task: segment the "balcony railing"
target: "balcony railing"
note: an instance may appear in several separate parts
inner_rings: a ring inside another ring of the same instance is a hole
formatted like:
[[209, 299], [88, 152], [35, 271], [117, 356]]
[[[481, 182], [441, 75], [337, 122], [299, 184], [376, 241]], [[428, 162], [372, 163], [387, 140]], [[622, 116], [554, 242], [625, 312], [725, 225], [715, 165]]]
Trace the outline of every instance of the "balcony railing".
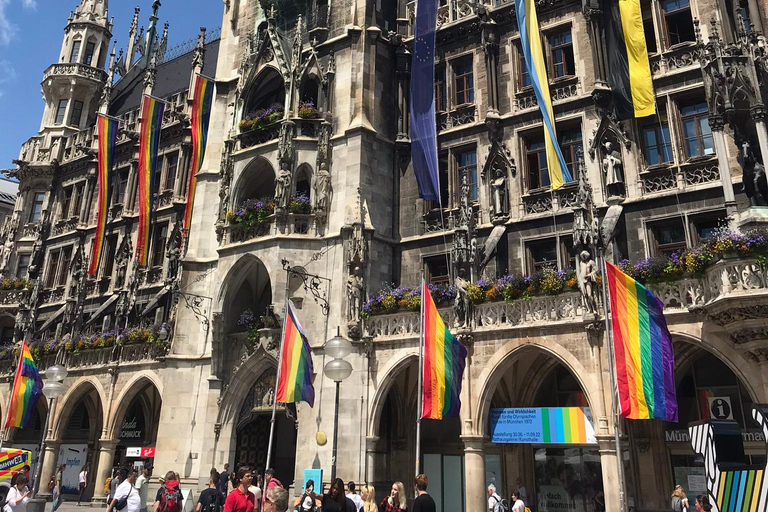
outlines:
[[0, 290], [0, 306], [11, 306], [15, 307], [25, 300], [28, 295], [29, 295], [30, 291], [25, 289], [18, 290], [14, 289], [15, 290]]
[[272, 234], [276, 215], [272, 214], [266, 218], [265, 222], [248, 228], [240, 224], [230, 224], [224, 227], [225, 234], [223, 238], [224, 244], [240, 243], [257, 238], [263, 237]]
[[694, 43], [684, 44], [678, 47], [653, 56], [649, 60], [653, 78], [659, 77], [682, 70], [693, 67], [699, 67], [699, 59], [698, 50]]
[[720, 172], [716, 160], [713, 156], [702, 161], [685, 163], [677, 167], [662, 167], [654, 169], [650, 169], [640, 173], [640, 181], [642, 189], [644, 195], [673, 190], [683, 190], [720, 181]]
[[244, 132], [237, 135], [236, 150], [240, 150], [245, 149], [279, 139], [280, 133], [280, 129], [281, 123], [275, 122], [261, 129], [257, 129]]
[[44, 79], [47, 79], [52, 76], [69, 75], [75, 75], [79, 77], [99, 82], [106, 80], [106, 74], [103, 70], [82, 64], [76, 63], [56, 63], [48, 67], [44, 73]]
[[450, 129], [459, 126], [471, 124], [475, 123], [477, 120], [477, 110], [476, 105], [472, 104], [458, 107], [454, 110], [449, 112], [442, 112], [437, 114], [437, 126], [438, 132]]

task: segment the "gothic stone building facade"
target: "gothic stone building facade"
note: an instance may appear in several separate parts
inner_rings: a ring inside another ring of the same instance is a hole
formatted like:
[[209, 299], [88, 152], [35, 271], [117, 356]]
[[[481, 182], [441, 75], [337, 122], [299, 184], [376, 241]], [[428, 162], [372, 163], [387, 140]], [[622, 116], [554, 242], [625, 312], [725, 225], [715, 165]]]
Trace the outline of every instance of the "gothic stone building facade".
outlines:
[[[575, 181], [556, 191], [549, 190], [540, 114], [522, 60], [513, 2], [450, 0], [439, 7], [435, 86], [441, 184], [441, 201], [420, 201], [410, 159], [408, 100], [415, 2], [243, 0], [225, 1], [220, 41], [201, 41], [190, 55], [163, 62], [145, 42], [135, 57], [136, 21], [127, 54], [107, 68], [124, 74], [115, 84], [103, 71], [110, 34], [103, 2], [84, 2], [70, 21], [60, 63], [48, 68], [43, 86], [46, 108], [40, 134], [25, 144], [17, 164], [21, 187], [13, 222], [6, 225], [5, 274], [31, 279], [30, 290], [3, 292], [7, 326], [53, 347], [40, 364], [63, 361], [70, 369], [67, 394], [57, 401], [48, 435], [52, 456], [62, 444], [87, 443], [98, 495], [108, 470], [134, 443], [120, 437], [142, 422], [141, 444], [155, 447], [155, 468], [180, 472], [185, 487], [202, 488], [211, 467], [247, 464], [264, 470], [283, 306], [290, 297], [313, 348], [316, 403], [278, 412], [272, 464], [282, 483], [300, 486], [304, 468], [330, 468], [333, 427], [335, 384], [324, 375], [323, 342], [339, 331], [353, 342], [352, 375], [340, 385], [338, 476], [374, 485], [382, 496], [394, 481], [410, 482], [415, 462], [419, 320], [399, 293], [421, 280], [464, 287], [504, 275], [525, 276], [546, 269], [585, 268], [609, 223], [617, 235], [605, 248], [609, 261], [669, 254], [699, 245], [720, 225], [746, 230], [765, 221], [761, 155], [768, 152], [764, 113], [764, 7], [753, 0], [641, 1], [656, 101], [655, 117], [619, 122], [613, 117], [601, 1], [545, 1], [537, 4], [559, 139]], [[490, 296], [441, 304], [441, 313], [468, 351], [460, 418], [422, 424], [422, 465], [440, 509], [482, 511], [489, 482], [506, 495], [522, 481], [533, 510], [597, 510], [603, 495], [607, 510], [618, 510], [618, 462], [614, 443], [608, 357], [601, 302], [568, 287], [505, 302]], [[722, 398], [743, 430], [746, 453], [753, 463], [765, 462], [765, 441], [747, 414], [750, 402], [766, 402], [766, 273], [759, 261], [739, 256], [720, 260], [698, 276], [680, 276], [654, 287], [664, 304], [675, 347], [680, 422], [622, 422], [622, 457], [629, 503], [636, 510], [666, 510], [669, 490], [678, 482], [691, 494], [701, 492], [702, 465], [685, 438], [687, 422], [709, 417], [712, 399]], [[142, 89], [174, 105], [164, 126], [151, 267], [134, 267], [136, 115]], [[490, 410], [495, 408], [589, 406], [597, 443], [578, 445], [495, 444], [490, 437]], [[101, 109], [123, 119], [106, 258], [96, 281], [83, 275], [93, 232], [93, 114]], [[216, 96], [190, 231], [182, 247], [178, 240], [189, 155], [187, 84], [192, 71], [216, 76]], [[392, 282], [399, 288], [386, 307], [361, 307]], [[84, 334], [107, 345], [127, 327], [116, 346], [76, 347]], [[44, 475], [53, 471], [55, 456], [46, 458]]]

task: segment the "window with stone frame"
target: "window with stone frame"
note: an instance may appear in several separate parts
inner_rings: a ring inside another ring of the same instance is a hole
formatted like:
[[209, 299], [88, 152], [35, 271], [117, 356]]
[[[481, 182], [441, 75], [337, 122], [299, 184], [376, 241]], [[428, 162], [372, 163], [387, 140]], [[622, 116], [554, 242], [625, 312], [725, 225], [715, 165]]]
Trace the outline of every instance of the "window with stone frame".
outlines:
[[445, 65], [440, 65], [435, 67], [435, 105], [436, 111], [447, 111], [446, 69]]
[[575, 63], [571, 29], [569, 26], [567, 29], [558, 30], [547, 35], [549, 50], [550, 76], [553, 78], [558, 78], [575, 75]]
[[439, 203], [435, 201], [427, 201], [427, 206], [428, 210], [436, 210], [442, 208], [449, 208], [449, 188], [448, 165], [448, 153], [445, 152], [438, 155], [438, 171], [440, 194], [440, 199]]
[[[526, 189], [532, 191], [550, 187], [550, 179], [544, 137], [543, 130], [523, 138], [526, 156]], [[577, 164], [579, 151], [583, 149], [583, 144], [580, 124], [563, 130], [558, 127], [558, 134], [559, 144], [567, 166], [571, 173], [572, 181], [576, 181], [578, 168]]]
[[727, 227], [727, 215], [725, 211], [718, 211], [714, 212], [708, 212], [690, 216], [689, 220], [692, 234], [694, 238], [693, 243], [697, 245], [706, 241], [716, 235], [718, 230]]
[[648, 53], [653, 54], [657, 53], [658, 49], [654, 26], [654, 14], [652, 6], [652, 0], [641, 0], [641, 10], [644, 34]]
[[127, 187], [130, 169], [127, 167], [123, 167], [125, 168], [118, 169], [115, 184], [116, 191], [115, 189], [113, 204], [124, 204], [126, 197]]
[[33, 198], [33, 202], [30, 211], [29, 223], [36, 223], [40, 221], [42, 213], [45, 196], [45, 192], [35, 192]]
[[106, 237], [105, 240], [104, 256], [101, 260], [102, 264], [101, 275], [104, 278], [110, 278], [112, 275], [117, 247], [118, 241], [118, 234], [113, 234]]
[[522, 47], [518, 43], [516, 47], [518, 75], [518, 88], [521, 90], [528, 87], [532, 87], [532, 81], [525, 61], [525, 57], [522, 51]]
[[71, 261], [72, 253], [72, 246], [66, 246], [61, 251], [61, 256], [59, 262], [59, 270], [56, 283], [57, 286], [64, 286], [66, 283]]
[[460, 58], [452, 64], [454, 80], [454, 107], [465, 105], [474, 103], [474, 80], [472, 56]]
[[642, 143], [643, 154], [646, 166], [654, 166], [673, 162], [673, 155], [669, 125], [667, 114], [665, 109], [659, 108], [655, 115], [641, 119]]
[[165, 168], [164, 190], [173, 190], [174, 188], [177, 175], [179, 155], [178, 150], [165, 155], [164, 162], [166, 169]]
[[687, 246], [685, 230], [682, 217], [662, 220], [653, 222], [648, 224], [649, 243], [649, 247], [653, 256], [670, 255], [678, 251], [686, 250]]
[[699, 97], [683, 99], [678, 102], [678, 106], [680, 117], [681, 130], [683, 137], [683, 144], [687, 158], [691, 158], [708, 155], [712, 155], [715, 153], [713, 139], [709, 123], [708, 115], [709, 115], [707, 102], [700, 95]]
[[690, 4], [690, 0], [662, 0], [661, 5], [663, 12], [668, 44], [671, 47], [682, 43], [691, 42], [695, 42], [696, 38]]
[[64, 123], [66, 112], [68, 101], [67, 99], [61, 99], [58, 104], [57, 112], [56, 115], [55, 124], [60, 124]]
[[575, 265], [575, 258], [572, 252], [572, 236], [568, 235], [564, 235], [529, 241], [525, 243], [526, 269], [529, 274], [548, 268], [558, 270], [562, 270], [566, 268], [573, 268]]
[[31, 259], [31, 254], [19, 254], [18, 256], [16, 268], [16, 279], [22, 279], [27, 277], [27, 275]]
[[70, 120], [69, 124], [73, 126], [79, 126], [82, 117], [83, 109], [84, 105], [82, 101], [74, 100], [73, 103], [70, 115]]
[[455, 153], [455, 158], [458, 172], [457, 189], [457, 204], [461, 203], [460, 191], [464, 176], [467, 176], [469, 187], [470, 202], [475, 203], [478, 201], [478, 181], [477, 158], [475, 147], [470, 150], [466, 150]]
[[72, 217], [79, 217], [82, 204], [83, 196], [84, 192], [85, 182], [81, 182], [74, 185], [73, 187], [72, 204], [69, 216]]
[[57, 276], [59, 269], [59, 260], [62, 252], [58, 249], [50, 252], [49, 254], [48, 263], [45, 281], [45, 287], [50, 289], [55, 285]]
[[74, 187], [70, 186], [63, 189], [62, 194], [62, 199], [60, 215], [60, 220], [65, 220], [70, 217], [69, 213], [71, 206], [72, 198]]
[[0, 329], [0, 345], [7, 346], [13, 343], [15, 326], [2, 326]]
[[429, 284], [450, 284], [449, 259], [447, 254], [443, 255], [435, 256], [424, 258], [424, 264], [426, 268], [427, 280]]
[[95, 42], [87, 42], [84, 57], [83, 63], [88, 66], [91, 66], [93, 59], [95, 51]]
[[165, 257], [165, 247], [168, 234], [168, 222], [160, 223], [155, 225], [154, 229], [151, 254], [151, 265], [154, 267], [159, 267], [163, 265], [163, 260]]
[[153, 182], [152, 184], [153, 188], [153, 194], [158, 195], [161, 190], [163, 171], [167, 161], [167, 154], [162, 156], [158, 156], [156, 166], [154, 171]]
[[80, 51], [82, 42], [78, 38], [78, 40], [73, 41], [73, 44], [69, 62], [73, 63], [77, 63], [79, 58]]

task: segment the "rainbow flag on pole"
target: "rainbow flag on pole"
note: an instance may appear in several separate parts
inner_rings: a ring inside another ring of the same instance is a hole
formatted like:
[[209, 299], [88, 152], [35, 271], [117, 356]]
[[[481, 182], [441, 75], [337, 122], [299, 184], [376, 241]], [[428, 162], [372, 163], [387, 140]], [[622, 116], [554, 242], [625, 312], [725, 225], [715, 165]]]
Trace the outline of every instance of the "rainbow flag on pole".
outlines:
[[311, 350], [307, 339], [290, 302], [288, 302], [288, 310], [284, 328], [284, 334], [280, 359], [280, 378], [277, 386], [276, 403], [293, 403], [303, 401], [308, 403], [311, 408], [314, 404], [313, 369]]
[[676, 422], [678, 417], [674, 371], [674, 356], [671, 337], [663, 315], [663, 303], [649, 290], [611, 264], [606, 262], [606, 271], [610, 296], [613, 340], [621, 415], [631, 419], [657, 419]]
[[520, 35], [520, 39], [526, 67], [529, 73], [533, 89], [539, 105], [543, 121], [546, 154], [548, 171], [551, 188], [554, 190], [573, 180], [558, 142], [546, 68], [544, 60], [538, 21], [535, 6], [535, 0], [515, 0], [517, 19]]
[[147, 265], [150, 237], [151, 216], [153, 203], [154, 181], [158, 150], [165, 103], [161, 100], [144, 95], [141, 114], [139, 160], [138, 164], [139, 184], [138, 190], [139, 194], [139, 220], [136, 253], [139, 259], [138, 263], [141, 267]]
[[93, 242], [91, 260], [88, 271], [90, 276], [95, 276], [98, 270], [102, 253], [112, 186], [112, 172], [117, 132], [119, 127], [119, 120], [100, 114], [97, 119], [98, 148], [97, 179], [97, 220], [95, 236]]
[[25, 340], [22, 347], [11, 395], [5, 427], [32, 428], [34, 421], [34, 413], [37, 401], [42, 396], [43, 382]]
[[431, 419], [440, 419], [458, 417], [461, 405], [460, 397], [462, 378], [466, 363], [467, 349], [453, 338], [438, 312], [434, 301], [428, 289], [426, 282], [423, 281], [422, 298], [424, 302], [422, 324], [424, 343], [422, 405], [422, 418]]
[[189, 232], [196, 189], [196, 175], [202, 167], [204, 159], [213, 100], [214, 86], [214, 81], [200, 75], [196, 75], [193, 93], [193, 102], [191, 118], [192, 144], [192, 154], [189, 177], [184, 223], [184, 236], [186, 237]]

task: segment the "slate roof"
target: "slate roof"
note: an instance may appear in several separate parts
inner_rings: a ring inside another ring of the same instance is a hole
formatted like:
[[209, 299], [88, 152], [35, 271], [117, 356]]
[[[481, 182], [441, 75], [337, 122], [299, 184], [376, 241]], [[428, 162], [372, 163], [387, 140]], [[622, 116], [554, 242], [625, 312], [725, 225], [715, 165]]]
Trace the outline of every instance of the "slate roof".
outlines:
[[[153, 96], [164, 99], [174, 94], [188, 89], [193, 57], [193, 50], [173, 59], [158, 65]], [[139, 108], [141, 101], [145, 69], [136, 65], [124, 76], [115, 85], [109, 110], [109, 114], [113, 116], [119, 116], [126, 112]], [[215, 77], [220, 39], [205, 44], [205, 53], [203, 74], [209, 77]]]

